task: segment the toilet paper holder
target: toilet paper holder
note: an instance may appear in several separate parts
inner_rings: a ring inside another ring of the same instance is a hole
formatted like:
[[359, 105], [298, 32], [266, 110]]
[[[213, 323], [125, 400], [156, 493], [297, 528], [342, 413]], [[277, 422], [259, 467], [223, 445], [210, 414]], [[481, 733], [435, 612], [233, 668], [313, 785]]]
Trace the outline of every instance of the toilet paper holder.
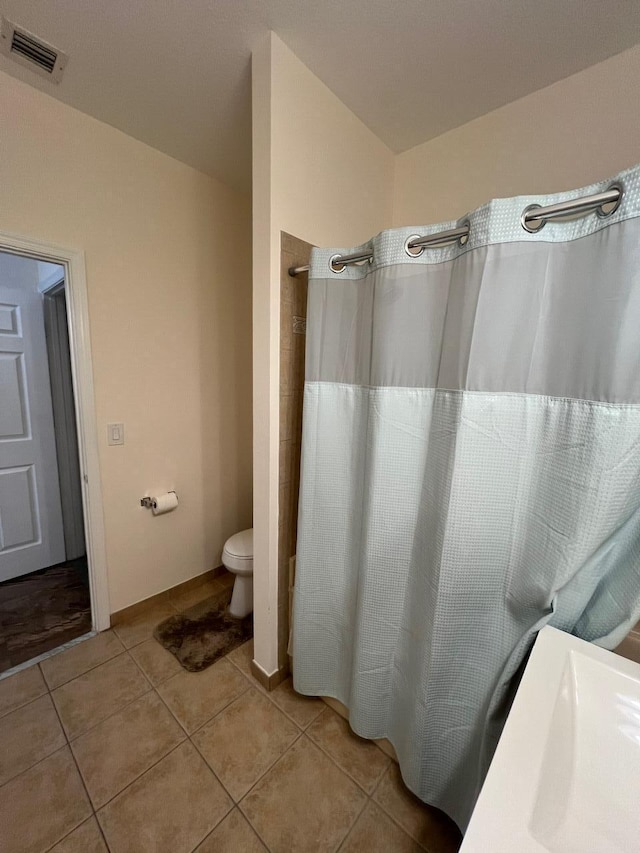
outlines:
[[[149, 496], [144, 496], [140, 501], [140, 506], [149, 509], [156, 509], [156, 503], [155, 499]], [[176, 494], [175, 490], [169, 490], [169, 494], [170, 493]]]

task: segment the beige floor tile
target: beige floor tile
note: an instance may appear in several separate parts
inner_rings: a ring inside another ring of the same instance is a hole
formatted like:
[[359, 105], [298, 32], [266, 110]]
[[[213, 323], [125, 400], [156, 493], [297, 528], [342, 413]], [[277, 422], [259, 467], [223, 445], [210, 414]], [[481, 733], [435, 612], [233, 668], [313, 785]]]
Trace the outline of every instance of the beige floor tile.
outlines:
[[370, 801], [367, 805], [347, 838], [340, 848], [340, 853], [394, 853], [420, 853], [421, 847], [383, 812], [380, 808]]
[[153, 631], [158, 624], [168, 617], [175, 615], [176, 611], [167, 601], [151, 604], [131, 619], [115, 626], [114, 630], [126, 648], [130, 648], [152, 637]]
[[0, 717], [24, 705], [47, 692], [47, 688], [38, 666], [34, 665], [0, 681]]
[[240, 807], [265, 844], [274, 853], [316, 853], [320, 851], [334, 851], [346, 835], [365, 803], [366, 797], [359, 787], [322, 752], [303, 735], [262, 778], [243, 800]]
[[373, 742], [359, 737], [350, 729], [350, 724], [327, 706], [306, 731], [309, 737], [318, 745], [327, 752], [334, 761], [353, 779], [370, 794], [374, 789], [385, 770], [389, 766], [390, 760]]
[[397, 755], [394, 747], [389, 740], [382, 738], [384, 739], [377, 739], [374, 741], [378, 747], [386, 755], [393, 761], [396, 763], [398, 763]]
[[105, 843], [95, 817], [92, 817], [72, 832], [51, 850], [51, 853], [108, 853]]
[[198, 586], [180, 593], [170, 594], [169, 599], [170, 603], [175, 607], [178, 612], [185, 610], [206, 599], [223, 592], [225, 586], [215, 579], [210, 579]]
[[223, 658], [200, 673], [191, 673], [183, 670], [158, 687], [158, 691], [176, 717], [190, 734], [210, 719], [250, 686], [247, 680], [234, 666]]
[[20, 708], [0, 719], [0, 785], [27, 769], [65, 745], [66, 740], [56, 712], [49, 695], [45, 695]]
[[252, 688], [243, 694], [194, 735], [193, 741], [234, 800], [239, 801], [259, 778], [282, 754], [300, 734], [300, 730], [271, 702], [262, 694]]
[[239, 810], [235, 807], [193, 853], [265, 853], [266, 849], [254, 831]]
[[55, 844], [91, 815], [91, 808], [75, 764], [68, 747], [64, 747], [0, 788], [0, 840], [2, 853], [42, 853]]
[[319, 715], [326, 706], [321, 699], [306, 696], [296, 693], [293, 687], [292, 679], [288, 678], [269, 694], [270, 698], [298, 725], [304, 729]]
[[112, 853], [190, 853], [211, 831], [232, 807], [232, 802], [193, 745], [187, 741], [164, 758], [98, 812], [98, 817]]
[[122, 644], [114, 632], [109, 630], [99, 634], [45, 660], [41, 664], [41, 668], [46, 681], [51, 690], [63, 684], [122, 653], [124, 649]]
[[97, 810], [185, 739], [185, 733], [154, 691], [146, 694], [72, 742], [72, 748], [92, 801]]
[[451, 853], [458, 850], [461, 840], [460, 834], [454, 823], [439, 810], [424, 804], [406, 788], [402, 780], [398, 767], [393, 762], [374, 793], [373, 798], [387, 813], [395, 821], [425, 849], [432, 853]]
[[156, 686], [182, 670], [183, 668], [174, 655], [167, 651], [155, 638], [151, 638], [131, 649], [131, 654], [154, 686]]
[[240, 669], [242, 673], [246, 676], [254, 687], [264, 693], [268, 692], [253, 675], [251, 669], [251, 662], [253, 658], [253, 640], [249, 640], [229, 653], [226, 658]]
[[151, 689], [148, 681], [128, 654], [123, 654], [97, 667], [54, 690], [52, 695], [67, 735], [71, 739], [81, 734], [122, 708], [127, 704]]

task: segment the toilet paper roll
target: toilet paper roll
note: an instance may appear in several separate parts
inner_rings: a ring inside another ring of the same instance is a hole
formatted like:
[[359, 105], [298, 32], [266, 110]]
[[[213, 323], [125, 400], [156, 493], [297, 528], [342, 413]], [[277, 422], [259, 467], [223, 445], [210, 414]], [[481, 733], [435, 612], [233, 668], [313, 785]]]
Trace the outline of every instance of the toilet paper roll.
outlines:
[[173, 511], [178, 505], [178, 499], [177, 495], [173, 490], [160, 495], [152, 497], [152, 509], [153, 515], [160, 515]]

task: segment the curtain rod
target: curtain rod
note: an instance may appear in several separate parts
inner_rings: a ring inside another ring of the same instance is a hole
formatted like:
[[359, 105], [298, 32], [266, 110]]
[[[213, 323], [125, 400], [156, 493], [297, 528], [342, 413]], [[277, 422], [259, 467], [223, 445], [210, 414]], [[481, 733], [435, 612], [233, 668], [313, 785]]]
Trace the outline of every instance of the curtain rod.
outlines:
[[[603, 192], [543, 207], [537, 204], [530, 205], [524, 209], [521, 218], [521, 225], [528, 233], [537, 233], [543, 228], [546, 222], [594, 212], [601, 217], [608, 217], [618, 209], [624, 193], [622, 185], [616, 182], [612, 184]], [[470, 222], [466, 219], [459, 227], [425, 236], [410, 236], [405, 243], [405, 251], [411, 257], [418, 257], [427, 248], [447, 245], [457, 242], [462, 246], [469, 240]], [[373, 250], [345, 255], [335, 255], [330, 260], [331, 269], [336, 273], [342, 272], [347, 265], [370, 261], [373, 257]], [[293, 277], [310, 270], [310, 264], [289, 267], [288, 274]], [[607, 205], [612, 205], [611, 209], [605, 210]]]

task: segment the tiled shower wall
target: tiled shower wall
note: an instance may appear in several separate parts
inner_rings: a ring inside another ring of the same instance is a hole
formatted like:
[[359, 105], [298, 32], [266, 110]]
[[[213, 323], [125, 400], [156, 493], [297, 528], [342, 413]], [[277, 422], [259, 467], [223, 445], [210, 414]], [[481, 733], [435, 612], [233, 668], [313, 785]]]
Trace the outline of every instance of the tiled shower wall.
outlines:
[[281, 236], [281, 275], [280, 358], [279, 505], [278, 582], [278, 668], [287, 667], [287, 651], [289, 631], [289, 583], [290, 561], [296, 552], [297, 520], [304, 379], [305, 335], [308, 273], [293, 277], [288, 274], [289, 267], [308, 264], [312, 245], [283, 232]]

